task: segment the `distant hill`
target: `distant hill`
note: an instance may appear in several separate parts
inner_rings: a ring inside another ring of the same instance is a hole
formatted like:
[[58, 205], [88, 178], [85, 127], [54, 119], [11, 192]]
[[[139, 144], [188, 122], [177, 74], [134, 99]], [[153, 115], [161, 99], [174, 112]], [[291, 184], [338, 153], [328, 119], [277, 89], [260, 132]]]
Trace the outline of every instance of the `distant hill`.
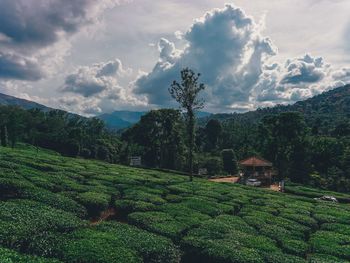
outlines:
[[[272, 107], [264, 108], [244, 113], [225, 113], [213, 114], [206, 112], [198, 112], [197, 115], [200, 125], [204, 125], [209, 119], [217, 119], [221, 121], [235, 120], [241, 122], [258, 122], [265, 116], [271, 114], [277, 114], [282, 112], [295, 111], [301, 112], [310, 126], [322, 124], [331, 128], [345, 119], [350, 120], [350, 84], [342, 87], [336, 88], [313, 97], [306, 100], [297, 102], [291, 105], [279, 105]], [[117, 130], [129, 127], [138, 122], [145, 113], [146, 115], [146, 111], [113, 111], [115, 112], [102, 114], [97, 117], [105, 122], [108, 128]], [[38, 103], [18, 98], [0, 93], [0, 105], [16, 105], [26, 109], [38, 108], [44, 111], [52, 110], [54, 109]]]
[[42, 110], [45, 111], [53, 110], [54, 109], [35, 102], [19, 98], [4, 94], [0, 93], [0, 105], [9, 105], [18, 106], [20, 107], [28, 110], [29, 109], [37, 108]]
[[[146, 111], [115, 111], [111, 113], [105, 113], [100, 115], [96, 117], [104, 121], [108, 128], [117, 130], [129, 127], [136, 123], [140, 120], [143, 115], [147, 113]], [[27, 110], [30, 109], [37, 108], [46, 111], [54, 110], [54, 109], [38, 103], [8, 95], [0, 93], [0, 105], [9, 105], [18, 106]], [[211, 115], [211, 113], [205, 112], [198, 112], [197, 114], [198, 118], [202, 118]], [[74, 116], [78, 115], [72, 113]]]
[[327, 126], [333, 126], [345, 119], [350, 120], [350, 85], [345, 86], [339, 87], [315, 96], [306, 100], [297, 102], [291, 105], [276, 105], [278, 106], [264, 108], [244, 113], [237, 113], [225, 114], [227, 113], [216, 114], [200, 119], [200, 123], [202, 124], [206, 123], [209, 119], [216, 119], [222, 121], [233, 120], [241, 122], [259, 122], [264, 116], [272, 114], [278, 114], [283, 112], [296, 111], [303, 114], [309, 126], [316, 125], [327, 124]]
[[[22, 108], [26, 110], [35, 109], [39, 109], [44, 112], [52, 111], [53, 110], [58, 110], [35, 102], [24, 99], [19, 98], [12, 96], [0, 93], [0, 105], [11, 106], [17, 106]], [[71, 117], [75, 117], [86, 118], [86, 117], [73, 113], [62, 110], [61, 111], [65, 112]]]
[[138, 122], [141, 118], [146, 112], [136, 111], [115, 111], [111, 113], [105, 113], [98, 116], [97, 117], [105, 122], [107, 127], [113, 129], [121, 129], [126, 128]]
[[[141, 117], [147, 113], [146, 111], [113, 111], [115, 112], [102, 114], [98, 116], [97, 117], [105, 122], [107, 127], [112, 129], [116, 129], [116, 130], [125, 128], [129, 127], [138, 122], [141, 118]], [[205, 112], [197, 112], [197, 117], [199, 118], [203, 118], [207, 117], [211, 115], [211, 113]]]

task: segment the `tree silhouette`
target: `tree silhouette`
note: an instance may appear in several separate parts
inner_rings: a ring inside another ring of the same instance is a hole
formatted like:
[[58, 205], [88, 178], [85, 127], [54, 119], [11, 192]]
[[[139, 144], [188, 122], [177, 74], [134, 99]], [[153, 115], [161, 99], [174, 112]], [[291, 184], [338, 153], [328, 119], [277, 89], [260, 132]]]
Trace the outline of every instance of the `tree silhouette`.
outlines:
[[204, 108], [204, 100], [199, 98], [199, 92], [205, 89], [204, 83], [198, 83], [200, 75], [199, 73], [197, 74], [189, 68], [184, 68], [181, 72], [181, 84], [174, 80], [169, 89], [170, 94], [180, 105], [180, 107], [186, 110], [186, 114], [188, 142], [189, 154], [188, 158], [190, 175], [190, 181], [194, 180], [193, 179], [193, 154], [194, 150], [195, 130], [195, 111]]

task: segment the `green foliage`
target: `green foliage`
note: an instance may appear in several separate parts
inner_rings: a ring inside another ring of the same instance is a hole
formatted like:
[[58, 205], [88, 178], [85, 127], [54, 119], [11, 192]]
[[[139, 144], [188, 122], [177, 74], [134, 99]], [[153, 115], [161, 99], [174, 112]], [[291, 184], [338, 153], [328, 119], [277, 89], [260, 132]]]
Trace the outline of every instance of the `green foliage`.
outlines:
[[223, 166], [224, 170], [229, 174], [233, 175], [237, 173], [238, 171], [238, 167], [236, 157], [234, 151], [231, 149], [224, 149], [222, 152]]
[[166, 238], [149, 233], [128, 225], [117, 223], [104, 223], [96, 227], [79, 230], [67, 235], [63, 236], [62, 241], [57, 246], [54, 253], [56, 257], [62, 258], [66, 262], [90, 262], [92, 263], [97, 262], [101, 263], [116, 262], [174, 262], [178, 262], [180, 257], [179, 250]]
[[290, 183], [286, 185], [285, 190], [287, 192], [292, 194], [297, 195], [303, 196], [311, 198], [317, 198], [321, 197], [325, 195], [337, 197], [338, 201], [346, 203], [350, 203], [350, 195], [345, 193], [334, 192], [320, 189], [313, 188], [297, 184]]
[[308, 258], [311, 263], [330, 263], [328, 262], [337, 263], [344, 263], [348, 262], [347, 260], [343, 260], [339, 258], [332, 256], [324, 254], [313, 254]]
[[86, 223], [70, 213], [55, 209], [45, 205], [36, 202], [25, 200], [10, 200], [12, 201], [0, 202], [0, 244], [12, 248], [24, 248], [29, 246], [39, 238], [43, 237], [40, 235], [48, 235], [52, 232], [66, 232], [86, 225]]
[[220, 122], [219, 121], [214, 119], [210, 119], [206, 125], [205, 128], [205, 138], [206, 142], [205, 149], [207, 151], [211, 151], [216, 149], [218, 145], [222, 131], [222, 127]]
[[350, 260], [350, 249], [349, 245], [350, 241], [350, 236], [340, 234], [335, 232], [323, 231], [319, 231], [311, 236], [310, 243], [314, 252], [328, 255], [332, 255], [340, 258], [345, 260]]
[[188, 164], [190, 175], [190, 181], [192, 181], [193, 167], [193, 163], [195, 140], [195, 126], [196, 122], [195, 115], [195, 111], [204, 108], [204, 101], [199, 96], [200, 92], [205, 89], [205, 85], [202, 83], [198, 83], [200, 75], [199, 73], [197, 74], [189, 68], [184, 68], [181, 72], [181, 83], [178, 83], [175, 79], [169, 88], [169, 92], [172, 98], [174, 98], [180, 105], [180, 107], [186, 111], [186, 120], [188, 143]]
[[0, 106], [0, 114], [1, 118], [0, 125], [0, 139], [1, 145], [6, 147], [9, 140], [13, 148], [17, 142], [22, 142], [29, 143], [36, 146], [54, 150], [64, 155], [73, 157], [80, 156], [87, 158], [96, 158], [115, 163], [119, 158], [120, 142], [117, 136], [106, 129], [103, 122], [96, 118], [85, 118], [62, 111], [58, 110], [53, 110], [45, 112], [38, 109], [25, 110], [19, 107], [13, 106]]
[[213, 220], [208, 221], [200, 227], [189, 231], [183, 240], [182, 245], [185, 251], [186, 257], [190, 259], [199, 258], [204, 262], [264, 262], [264, 258], [261, 253], [266, 252], [272, 253], [279, 250], [274, 241], [265, 237], [255, 235], [255, 230], [244, 223], [242, 219], [230, 216], [221, 216]]
[[160, 110], [153, 110], [142, 116], [140, 122], [124, 132], [121, 137], [128, 142], [125, 151], [125, 156], [128, 160], [130, 156], [131, 147], [136, 144], [142, 147], [142, 152], [136, 154], [142, 156], [143, 164], [152, 167], [157, 167], [181, 170], [183, 167], [184, 142], [183, 133], [184, 121], [179, 111], [172, 109], [162, 109]]
[[115, 205], [121, 215], [126, 215], [133, 212], [140, 211], [144, 212], [146, 211], [150, 211], [157, 210], [157, 206], [155, 204], [143, 201], [127, 200], [116, 200], [115, 203]]
[[110, 196], [106, 194], [102, 193], [92, 192], [86, 192], [78, 195], [77, 198], [78, 201], [85, 206], [88, 211], [90, 215], [95, 216], [99, 214], [101, 212], [107, 209], [108, 206], [110, 201]]
[[223, 163], [221, 158], [216, 156], [213, 156], [209, 154], [200, 154], [202, 155], [198, 155], [197, 160], [195, 166], [197, 169], [202, 168], [206, 168], [209, 175], [218, 175], [222, 172], [223, 168]]
[[313, 200], [313, 196], [335, 195], [344, 201], [349, 195], [338, 193], [331, 193], [311, 188], [303, 188], [299, 185], [287, 184], [297, 195], [288, 193], [284, 194], [258, 188], [253, 188], [236, 184], [223, 184], [195, 178], [192, 182], [188, 182], [188, 177], [177, 174], [151, 170], [137, 169], [90, 160], [66, 158], [48, 151], [40, 151], [35, 157], [36, 148], [23, 147], [15, 149], [0, 148], [0, 246], [10, 250], [0, 254], [0, 262], [5, 257], [6, 262], [58, 262], [46, 258], [52, 258], [65, 262], [89, 263], [96, 262], [169, 262], [173, 263], [206, 262], [266, 262], [277, 263], [288, 262], [295, 263], [318, 262], [346, 262], [350, 260], [349, 254], [350, 232], [348, 224], [350, 217], [350, 209], [348, 205]]
[[0, 178], [0, 199], [8, 199], [12, 198], [27, 199], [32, 200], [46, 204], [58, 209], [60, 209], [77, 214], [78, 216], [83, 217], [86, 213], [85, 209], [75, 201], [68, 198], [62, 195], [53, 193], [44, 189], [37, 187], [33, 186], [33, 184], [29, 183], [24, 180], [5, 178]]
[[168, 214], [161, 212], [137, 212], [131, 213], [128, 217], [128, 221], [132, 224], [155, 233], [156, 233], [175, 239], [181, 235], [181, 233], [187, 229], [187, 225], [176, 220]]
[[0, 247], [0, 262], [3, 263], [59, 263], [60, 261], [52, 259], [48, 259], [32, 256], [23, 255], [15, 251], [9, 249], [3, 248]]
[[282, 249], [288, 253], [302, 257], [304, 257], [309, 249], [308, 244], [303, 241], [299, 240], [288, 240], [288, 239], [282, 241]]

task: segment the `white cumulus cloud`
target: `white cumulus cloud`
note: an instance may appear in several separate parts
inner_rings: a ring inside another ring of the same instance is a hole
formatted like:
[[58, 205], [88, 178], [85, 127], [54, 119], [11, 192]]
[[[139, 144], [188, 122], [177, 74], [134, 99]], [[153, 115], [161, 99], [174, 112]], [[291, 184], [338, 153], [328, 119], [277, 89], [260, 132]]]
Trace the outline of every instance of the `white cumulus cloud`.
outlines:
[[257, 24], [239, 8], [232, 5], [226, 5], [225, 9], [216, 9], [207, 13], [201, 18], [195, 21], [188, 31], [183, 35], [183, 39], [187, 41], [187, 47], [183, 50], [176, 50], [174, 43], [162, 38], [159, 43], [160, 55], [159, 60], [151, 72], [140, 77], [135, 83], [135, 93], [146, 95], [149, 103], [156, 105], [167, 105], [172, 102], [168, 92], [168, 87], [172, 80], [178, 79], [180, 70], [184, 67], [189, 67], [202, 74], [201, 81], [208, 85], [204, 96], [210, 109], [232, 109], [234, 103], [241, 102], [248, 102], [250, 91], [259, 80], [266, 59], [275, 54], [276, 50], [270, 40], [261, 36], [261, 25]]

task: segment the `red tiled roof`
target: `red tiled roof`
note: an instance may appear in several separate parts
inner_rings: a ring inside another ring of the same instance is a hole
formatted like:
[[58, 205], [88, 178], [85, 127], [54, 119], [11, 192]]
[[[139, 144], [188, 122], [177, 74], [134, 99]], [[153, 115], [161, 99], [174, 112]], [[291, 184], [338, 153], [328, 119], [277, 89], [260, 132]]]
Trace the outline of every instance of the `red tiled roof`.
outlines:
[[243, 166], [250, 166], [261, 167], [272, 166], [272, 163], [262, 158], [254, 156], [240, 161], [239, 164]]

